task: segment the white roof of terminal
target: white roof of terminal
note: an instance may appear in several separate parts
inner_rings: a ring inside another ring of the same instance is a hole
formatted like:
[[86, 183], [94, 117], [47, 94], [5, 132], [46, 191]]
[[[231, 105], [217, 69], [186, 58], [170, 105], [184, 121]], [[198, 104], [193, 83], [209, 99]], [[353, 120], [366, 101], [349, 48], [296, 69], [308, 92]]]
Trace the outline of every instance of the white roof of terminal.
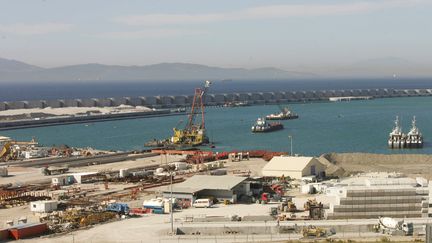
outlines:
[[301, 171], [307, 166], [310, 161], [314, 159], [313, 157], [308, 157], [286, 156], [275, 156], [264, 166], [263, 171], [267, 170], [274, 171]]
[[[173, 192], [192, 193], [203, 190], [207, 189], [218, 190], [230, 190], [248, 178], [242, 177], [226, 175], [220, 176], [196, 175], [183, 182], [175, 185], [173, 185]], [[164, 192], [169, 192], [170, 190], [169, 186], [163, 189]]]

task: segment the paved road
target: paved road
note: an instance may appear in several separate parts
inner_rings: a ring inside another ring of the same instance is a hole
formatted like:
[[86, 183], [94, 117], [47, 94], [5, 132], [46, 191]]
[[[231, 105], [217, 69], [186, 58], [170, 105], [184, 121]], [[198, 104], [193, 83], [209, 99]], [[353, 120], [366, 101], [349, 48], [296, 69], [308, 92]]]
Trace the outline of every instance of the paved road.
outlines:
[[35, 160], [23, 161], [17, 161], [5, 163], [1, 163], [0, 166], [3, 165], [15, 166], [24, 167], [42, 167], [48, 165], [67, 165], [70, 167], [76, 167], [86, 165], [111, 163], [137, 159], [156, 156], [158, 154], [152, 153], [140, 153], [136, 154], [130, 151], [128, 152], [122, 152], [110, 154], [97, 155], [88, 157], [75, 157], [55, 158], [39, 159]]

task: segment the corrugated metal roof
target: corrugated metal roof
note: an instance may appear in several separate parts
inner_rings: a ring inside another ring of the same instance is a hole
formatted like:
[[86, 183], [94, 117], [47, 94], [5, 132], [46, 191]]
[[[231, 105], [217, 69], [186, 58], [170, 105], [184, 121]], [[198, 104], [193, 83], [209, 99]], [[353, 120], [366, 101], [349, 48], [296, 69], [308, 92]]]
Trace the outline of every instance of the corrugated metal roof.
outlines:
[[275, 156], [262, 168], [263, 172], [266, 171], [302, 171], [307, 165], [310, 161], [314, 159], [313, 157], [306, 157], [286, 156]]
[[[179, 184], [173, 185], [173, 192], [186, 193], [191, 193], [206, 189], [221, 190], [230, 190], [248, 178], [244, 177], [232, 176], [227, 175], [221, 176], [197, 175], [196, 175]], [[169, 192], [170, 190], [169, 185], [162, 191]]]

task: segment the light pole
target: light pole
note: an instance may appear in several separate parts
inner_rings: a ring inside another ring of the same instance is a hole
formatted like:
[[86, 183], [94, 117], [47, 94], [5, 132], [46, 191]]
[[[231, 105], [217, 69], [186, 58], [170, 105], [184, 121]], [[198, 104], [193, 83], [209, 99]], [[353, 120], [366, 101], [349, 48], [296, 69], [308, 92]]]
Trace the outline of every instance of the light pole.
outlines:
[[288, 135], [288, 137], [290, 140], [290, 156], [293, 156], [293, 144], [292, 135]]
[[172, 186], [173, 188], [172, 182], [173, 184], [173, 173], [171, 170], [170, 175], [170, 204], [169, 202], [170, 208], [170, 215], [171, 231], [171, 235], [174, 235], [173, 218], [173, 190]]

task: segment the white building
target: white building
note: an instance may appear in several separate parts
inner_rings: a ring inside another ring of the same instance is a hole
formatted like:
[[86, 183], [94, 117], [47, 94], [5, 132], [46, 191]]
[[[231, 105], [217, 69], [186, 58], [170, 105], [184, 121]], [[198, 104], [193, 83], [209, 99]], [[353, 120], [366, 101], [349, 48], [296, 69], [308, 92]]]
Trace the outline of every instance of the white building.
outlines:
[[285, 156], [275, 156], [266, 164], [262, 170], [263, 176], [270, 177], [279, 177], [283, 176], [292, 178], [293, 179], [301, 179], [306, 176], [324, 176], [326, 167], [320, 161], [313, 157], [307, 157]]
[[46, 213], [48, 213], [57, 210], [58, 202], [53, 200], [49, 201], [38, 201], [30, 202], [30, 208], [31, 212]]
[[[172, 190], [174, 198], [179, 199], [183, 201], [187, 201], [189, 204], [200, 198], [204, 198], [213, 197], [219, 200], [219, 201], [228, 200], [234, 203], [243, 195], [250, 195], [250, 184], [245, 182], [246, 177], [242, 177], [227, 175], [218, 176], [198, 175], [194, 175], [194, 176], [181, 183], [173, 185], [173, 189]], [[169, 198], [171, 195], [171, 191], [169, 185], [162, 190], [164, 198]]]
[[79, 173], [74, 173], [70, 175], [73, 176], [74, 180], [75, 183], [79, 184], [84, 183], [88, 181], [94, 181], [92, 180], [98, 176], [98, 172], [81, 172]]

